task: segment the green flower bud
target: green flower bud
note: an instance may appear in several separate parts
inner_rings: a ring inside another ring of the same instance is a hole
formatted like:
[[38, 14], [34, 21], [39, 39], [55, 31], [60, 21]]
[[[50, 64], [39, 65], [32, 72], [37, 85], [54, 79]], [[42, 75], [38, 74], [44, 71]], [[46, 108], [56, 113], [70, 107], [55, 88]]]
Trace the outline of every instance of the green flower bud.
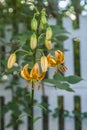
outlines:
[[37, 37], [35, 33], [33, 34], [32, 35], [30, 39], [30, 45], [31, 49], [35, 49], [37, 46]]
[[42, 28], [42, 30], [46, 28], [44, 24], [41, 22], [40, 21], [40, 26], [39, 26], [41, 30]]
[[36, 18], [33, 18], [31, 21], [31, 29], [35, 31], [37, 30], [37, 22]]
[[42, 24], [46, 24], [47, 22], [46, 16], [45, 15], [41, 15], [41, 20]]
[[52, 31], [51, 27], [48, 27], [46, 31], [46, 39], [50, 40], [52, 37]]

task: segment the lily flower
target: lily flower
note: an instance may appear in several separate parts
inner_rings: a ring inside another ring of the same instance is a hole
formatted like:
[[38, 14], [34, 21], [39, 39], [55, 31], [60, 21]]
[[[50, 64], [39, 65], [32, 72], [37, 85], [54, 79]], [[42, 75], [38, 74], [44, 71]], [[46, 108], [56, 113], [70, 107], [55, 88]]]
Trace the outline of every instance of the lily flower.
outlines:
[[59, 50], [58, 50], [56, 51], [55, 52], [55, 58], [52, 58], [54, 57], [50, 54], [49, 53], [47, 57], [48, 63], [48, 67], [55, 67], [56, 65], [57, 69], [57, 73], [59, 71], [63, 73], [65, 70], [66, 72], [67, 67], [63, 65], [65, 58], [64, 53]]
[[63, 52], [59, 50], [58, 50], [56, 51], [55, 52], [55, 58], [57, 63], [60, 64], [64, 63], [65, 57]]
[[41, 75], [39, 71], [39, 67], [38, 63], [35, 63], [35, 64], [30, 72], [29, 72], [28, 68], [28, 64], [25, 65], [21, 71], [21, 76], [26, 80], [29, 82], [36, 82], [42, 80], [45, 76], [46, 72], [42, 72]]

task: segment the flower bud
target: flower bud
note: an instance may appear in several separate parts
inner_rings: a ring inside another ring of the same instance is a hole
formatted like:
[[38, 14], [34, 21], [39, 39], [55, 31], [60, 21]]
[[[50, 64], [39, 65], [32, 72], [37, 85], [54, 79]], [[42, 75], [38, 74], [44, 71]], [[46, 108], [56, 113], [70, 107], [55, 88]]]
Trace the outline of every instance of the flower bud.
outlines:
[[52, 31], [51, 27], [48, 27], [46, 31], [46, 39], [51, 39], [52, 37]]
[[31, 29], [35, 31], [37, 30], [37, 22], [36, 18], [33, 18], [31, 21]]
[[41, 16], [41, 20], [42, 24], [46, 24], [47, 22], [46, 16], [42, 14]]
[[12, 53], [9, 58], [7, 64], [7, 68], [10, 69], [11, 69], [16, 61], [16, 54], [14, 53]]
[[40, 23], [40, 27], [39, 25], [40, 29], [44, 30], [42, 29], [45, 29], [45, 25], [41, 22]]
[[46, 39], [45, 41], [45, 45], [48, 50], [51, 50], [52, 49], [52, 45], [51, 41]]
[[46, 72], [48, 67], [48, 63], [47, 58], [46, 56], [42, 56], [41, 59], [41, 64], [42, 72]]
[[32, 35], [30, 39], [30, 45], [31, 49], [35, 49], [37, 46], [37, 38], [35, 33], [33, 34]]

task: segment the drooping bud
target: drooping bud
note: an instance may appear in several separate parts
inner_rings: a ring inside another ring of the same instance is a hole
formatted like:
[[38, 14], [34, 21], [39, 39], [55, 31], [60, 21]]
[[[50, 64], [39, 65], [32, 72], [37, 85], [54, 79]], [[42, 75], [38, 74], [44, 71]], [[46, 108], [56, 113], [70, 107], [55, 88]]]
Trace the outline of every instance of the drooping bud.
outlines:
[[45, 43], [45, 45], [48, 50], [51, 50], [52, 49], [52, 45], [51, 40], [47, 40], [46, 38]]
[[11, 69], [16, 61], [16, 54], [14, 53], [12, 53], [9, 58], [7, 64], [7, 68], [10, 69]]
[[35, 31], [37, 30], [37, 22], [36, 18], [33, 18], [31, 21], [31, 29]]
[[33, 34], [32, 35], [30, 39], [30, 45], [31, 49], [35, 49], [37, 46], [37, 38], [35, 33]]
[[39, 25], [40, 29], [44, 30], [42, 29], [45, 29], [45, 25], [41, 22], [40, 23], [40, 27]]
[[41, 17], [41, 22], [42, 24], [46, 24], [47, 22], [46, 16], [42, 14]]
[[52, 37], [52, 28], [50, 27], [48, 27], [46, 31], [46, 39], [50, 40]]
[[41, 59], [41, 66], [42, 72], [46, 72], [48, 67], [48, 63], [47, 58], [46, 56], [42, 56]]

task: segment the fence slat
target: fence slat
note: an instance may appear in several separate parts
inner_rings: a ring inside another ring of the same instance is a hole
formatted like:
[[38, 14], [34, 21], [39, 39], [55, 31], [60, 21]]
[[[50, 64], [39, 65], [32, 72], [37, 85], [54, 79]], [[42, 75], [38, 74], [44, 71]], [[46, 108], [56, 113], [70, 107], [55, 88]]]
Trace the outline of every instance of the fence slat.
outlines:
[[[48, 126], [48, 113], [47, 112], [43, 110], [43, 130], [48, 130], [49, 129]], [[46, 103], [44, 104], [46, 108], [47, 110], [48, 108], [48, 104], [47, 106], [48, 102], [48, 97], [47, 96], [43, 96], [42, 99], [43, 103]]]
[[64, 108], [63, 103], [64, 105], [63, 100], [63, 96], [58, 96], [58, 102], [59, 114], [59, 122], [58, 120], [59, 126], [59, 130], [64, 130], [64, 117], [63, 116]]
[[4, 130], [4, 114], [3, 116], [2, 112], [4, 105], [4, 97], [0, 97], [0, 130]]
[[81, 103], [80, 96], [74, 96], [74, 104], [75, 118], [75, 130], [82, 130], [82, 125], [80, 116], [81, 112]]

